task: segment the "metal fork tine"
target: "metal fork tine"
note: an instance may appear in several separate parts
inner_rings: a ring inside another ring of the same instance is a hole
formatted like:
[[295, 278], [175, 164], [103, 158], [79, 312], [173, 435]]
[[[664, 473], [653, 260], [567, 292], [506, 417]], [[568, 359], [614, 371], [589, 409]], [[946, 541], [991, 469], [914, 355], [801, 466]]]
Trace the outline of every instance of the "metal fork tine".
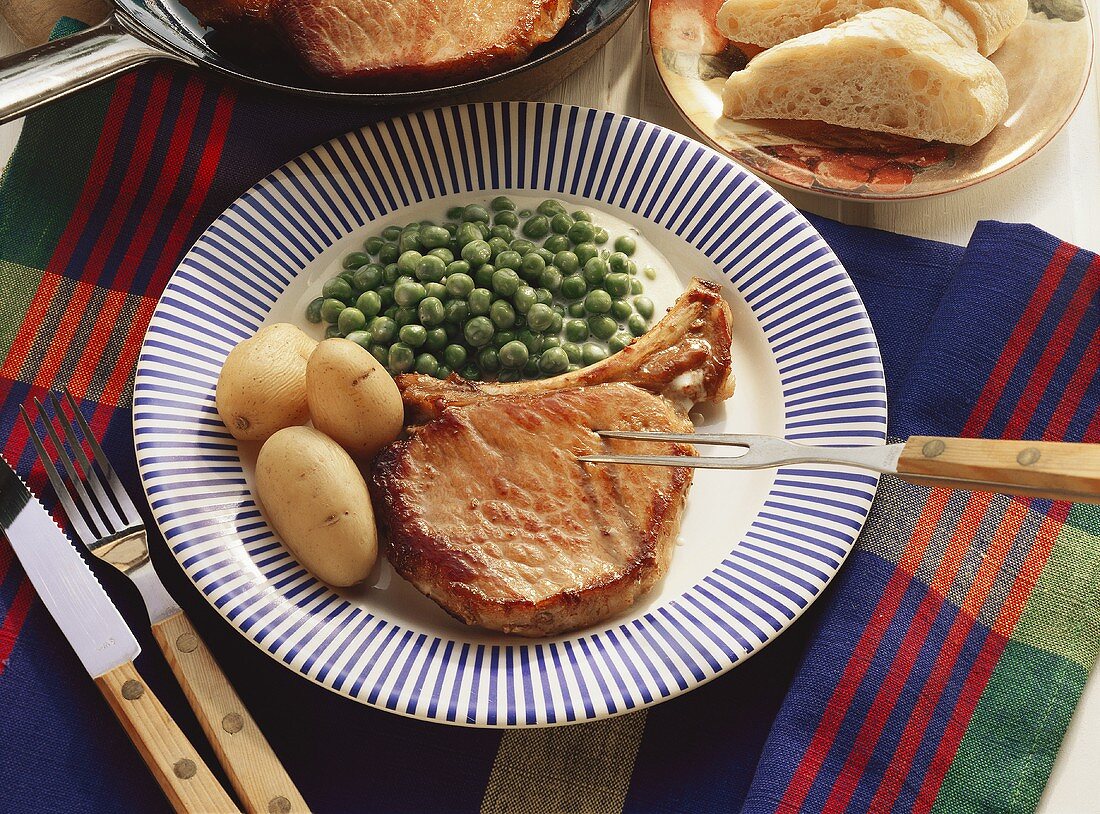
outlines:
[[116, 498], [129, 524], [142, 523], [140, 514], [119, 479], [113, 467], [110, 463], [68, 388], [62, 388], [63, 392], [98, 465], [105, 476], [109, 487]]
[[83, 514], [77, 506], [42, 442], [25, 408], [21, 404], [19, 408], [23, 420], [28, 429], [30, 438], [34, 446], [48, 478], [78, 537], [87, 545], [91, 545], [102, 536], [96, 527], [93, 519], [91, 528]]
[[741, 447], [750, 447], [759, 436], [749, 435], [692, 433], [681, 434], [675, 433], [606, 430], [595, 430], [596, 434], [603, 438], [626, 440], [661, 441], [668, 442]]
[[55, 393], [50, 392], [50, 400], [54, 410], [54, 416], [60, 425], [69, 443], [73, 456], [78, 458], [76, 463], [85, 474], [85, 480], [97, 497], [100, 510], [112, 532], [116, 532], [130, 524], [122, 516], [105, 491], [100, 474], [96, 472], [95, 468], [85, 452], [82, 443], [76, 435], [71, 421], [67, 419], [60, 402]]

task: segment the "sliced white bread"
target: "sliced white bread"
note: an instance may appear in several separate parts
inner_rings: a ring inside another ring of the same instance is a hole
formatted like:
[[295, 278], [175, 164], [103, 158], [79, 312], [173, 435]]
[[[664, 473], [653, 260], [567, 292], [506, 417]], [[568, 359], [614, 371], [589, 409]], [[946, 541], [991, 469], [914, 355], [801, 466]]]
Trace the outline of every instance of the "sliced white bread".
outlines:
[[947, 0], [970, 24], [976, 36], [979, 52], [987, 56], [996, 51], [1003, 43], [1009, 34], [1025, 20], [1028, 10], [1028, 0]]
[[866, 12], [842, 23], [786, 41], [755, 56], [745, 69], [730, 76], [722, 92], [726, 117], [817, 120], [841, 126], [967, 145], [977, 142], [1002, 120], [1008, 105], [1005, 79], [991, 62], [970, 49], [962, 47], [926, 19], [901, 9], [887, 8]]
[[978, 48], [974, 30], [966, 18], [944, 0], [726, 0], [718, 12], [717, 27], [724, 36], [731, 40], [769, 48], [795, 37], [819, 30], [834, 23], [849, 19], [861, 13], [883, 7], [901, 8], [924, 17], [941, 29], [961, 46]]

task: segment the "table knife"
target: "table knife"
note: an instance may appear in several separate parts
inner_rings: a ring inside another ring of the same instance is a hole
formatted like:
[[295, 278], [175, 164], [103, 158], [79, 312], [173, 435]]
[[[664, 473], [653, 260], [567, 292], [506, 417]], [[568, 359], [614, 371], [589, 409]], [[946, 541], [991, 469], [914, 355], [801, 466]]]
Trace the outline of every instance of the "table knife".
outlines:
[[137, 640], [79, 553], [4, 458], [0, 456], [0, 528], [7, 537], [37, 593], [97, 685], [174, 808], [183, 814], [207, 814], [240, 811], [132, 664], [140, 651]]

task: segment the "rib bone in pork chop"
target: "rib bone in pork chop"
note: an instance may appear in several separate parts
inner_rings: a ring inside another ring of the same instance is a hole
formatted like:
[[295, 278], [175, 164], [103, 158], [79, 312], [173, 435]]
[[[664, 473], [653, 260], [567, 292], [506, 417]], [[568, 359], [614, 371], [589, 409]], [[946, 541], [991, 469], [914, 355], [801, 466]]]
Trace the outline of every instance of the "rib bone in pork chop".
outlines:
[[668, 567], [692, 475], [689, 468], [605, 466], [578, 462], [577, 456], [604, 451], [692, 455], [691, 446], [602, 440], [591, 431], [595, 428], [686, 432], [692, 424], [666, 400], [627, 383], [610, 383], [528, 395], [498, 396], [442, 410], [438, 418], [413, 430], [412, 436], [388, 446], [375, 461], [371, 485], [377, 512], [388, 532], [388, 558], [398, 572], [455, 617], [468, 624], [529, 636], [544, 636], [580, 628], [627, 609], [662, 576]]
[[200, 22], [243, 42], [273, 35], [288, 45], [308, 71], [322, 78], [346, 82], [376, 82], [391, 88], [412, 88], [476, 78], [519, 62], [561, 30], [571, 13], [572, 0], [183, 0]]

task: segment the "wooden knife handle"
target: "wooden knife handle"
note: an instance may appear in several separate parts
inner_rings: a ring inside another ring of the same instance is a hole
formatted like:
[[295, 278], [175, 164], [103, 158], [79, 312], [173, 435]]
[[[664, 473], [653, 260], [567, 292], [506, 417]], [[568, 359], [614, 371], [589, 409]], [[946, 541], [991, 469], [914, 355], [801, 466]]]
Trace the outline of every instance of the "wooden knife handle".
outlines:
[[1079, 502], [1100, 503], [1100, 444], [952, 438], [913, 436], [905, 444], [897, 466], [898, 475], [908, 481], [925, 485], [999, 492], [1007, 494]]
[[94, 679], [176, 812], [183, 814], [221, 814], [240, 811], [186, 737], [141, 677], [132, 663], [128, 662]]
[[152, 626], [153, 633], [229, 779], [249, 814], [301, 814], [309, 811], [308, 806], [236, 692], [185, 614], [181, 611]]

